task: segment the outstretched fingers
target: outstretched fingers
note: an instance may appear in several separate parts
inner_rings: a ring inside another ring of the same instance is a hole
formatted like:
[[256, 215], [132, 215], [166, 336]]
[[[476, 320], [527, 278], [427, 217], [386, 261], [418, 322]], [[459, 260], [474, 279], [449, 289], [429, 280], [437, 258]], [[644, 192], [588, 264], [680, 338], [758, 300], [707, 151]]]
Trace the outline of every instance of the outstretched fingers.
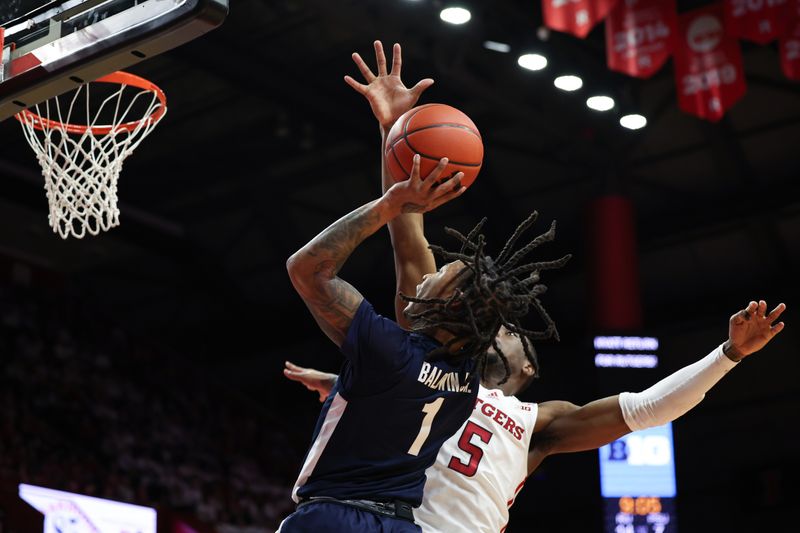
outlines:
[[757, 308], [757, 316], [760, 318], [764, 318], [766, 317], [767, 305], [765, 301], [763, 300], [759, 300]]
[[461, 183], [464, 175], [463, 172], [458, 172], [447, 178], [440, 180], [442, 174], [450, 161], [446, 158], [442, 158], [431, 172], [426, 175], [424, 179], [420, 177], [421, 157], [419, 154], [415, 154], [412, 161], [412, 168], [409, 179], [410, 185], [421, 194], [425, 197], [426, 211], [433, 209], [449, 201], [463, 193], [465, 189]]
[[378, 72], [378, 76], [387, 76], [387, 66], [386, 59], [382, 43], [378, 39], [374, 43], [375, 54], [377, 63]]
[[785, 310], [787, 306], [783, 303], [781, 303], [776, 306], [777, 307], [766, 316], [767, 320], [771, 323], [775, 321]]
[[745, 321], [749, 321], [754, 316], [757, 309], [758, 305], [755, 301], [751, 301], [746, 308], [736, 313], [732, 318], [732, 322], [737, 325], [744, 323]]
[[465, 173], [462, 172], [458, 172], [445, 182], [440, 183], [437, 187], [434, 195], [435, 201], [435, 205], [437, 206], [447, 202], [462, 194], [466, 188], [462, 186], [461, 182]]
[[[764, 320], [767, 325], [769, 325], [769, 330], [772, 336], [776, 335], [782, 331], [785, 325], [783, 321], [776, 323], [775, 322], [780, 316], [786, 308], [786, 305], [783, 303], [779, 303], [768, 315], [764, 316]], [[766, 311], [766, 303], [764, 303], [764, 311]]]
[[391, 70], [390, 75], [400, 77], [401, 75], [402, 62], [402, 58], [401, 47], [399, 43], [395, 43], [393, 46], [393, 53], [392, 66]]
[[450, 190], [450, 192], [439, 197], [434, 201], [430, 209], [435, 209], [442, 205], [451, 201], [463, 194], [467, 188], [461, 187], [457, 190]]
[[345, 74], [344, 81], [355, 90], [359, 93], [363, 95], [368, 91], [368, 86], [360, 83], [350, 76]]
[[447, 166], [449, 162], [448, 158], [445, 157], [440, 159], [436, 166], [425, 178], [423, 184], [424, 190], [429, 190], [435, 186], [439, 184], [439, 179], [441, 175]]
[[786, 305], [783, 303], [778, 304], [769, 314], [766, 313], [767, 307], [767, 303], [763, 300], [759, 300], [758, 302], [754, 301], [749, 302], [748, 306], [734, 315], [731, 319], [735, 325], [740, 325], [753, 320], [756, 327], [768, 328], [770, 332], [773, 336], [781, 331], [784, 327], [784, 322], [774, 323], [786, 309]]
[[454, 190], [459, 190], [464, 176], [464, 172], [458, 171], [460, 172], [455, 172], [448, 176], [440, 180], [434, 185], [435, 189], [434, 197], [450, 192]]
[[371, 83], [376, 77], [358, 53], [353, 53], [352, 58], [367, 83]]
[[410, 182], [415, 185], [421, 181], [420, 173], [421, 157], [419, 154], [415, 154], [412, 159], [412, 167], [411, 172], [409, 178]]
[[434, 80], [430, 78], [426, 78], [421, 80], [410, 89], [410, 90], [415, 96], [417, 98], [428, 88], [434, 84]]
[[285, 376], [293, 380], [299, 380], [301, 374], [304, 369], [288, 361], [285, 361], [285, 367], [283, 371]]

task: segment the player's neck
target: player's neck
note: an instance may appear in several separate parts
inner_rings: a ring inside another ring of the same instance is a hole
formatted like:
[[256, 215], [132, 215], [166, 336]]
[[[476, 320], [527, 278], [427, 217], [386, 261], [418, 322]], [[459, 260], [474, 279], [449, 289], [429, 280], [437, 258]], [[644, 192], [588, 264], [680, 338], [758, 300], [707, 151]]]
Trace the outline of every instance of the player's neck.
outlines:
[[[441, 328], [436, 328], [428, 331], [425, 333], [443, 345], [445, 345], [450, 342], [455, 338], [455, 335]], [[452, 344], [449, 348], [449, 352], [452, 354], [457, 354], [467, 342], [465, 338]]]
[[491, 390], [499, 390], [506, 396], [513, 396], [516, 388], [516, 384], [511, 384], [508, 380], [505, 384], [500, 385], [494, 382], [487, 380], [482, 380], [481, 385], [485, 388]]

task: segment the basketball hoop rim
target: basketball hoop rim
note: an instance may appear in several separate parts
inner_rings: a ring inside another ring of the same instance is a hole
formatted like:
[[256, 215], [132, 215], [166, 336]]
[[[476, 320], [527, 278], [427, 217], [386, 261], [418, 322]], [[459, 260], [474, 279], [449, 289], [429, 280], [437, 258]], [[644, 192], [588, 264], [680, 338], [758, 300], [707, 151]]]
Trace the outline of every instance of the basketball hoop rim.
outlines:
[[74, 134], [83, 134], [89, 131], [94, 135], [106, 135], [112, 132], [125, 131], [133, 131], [143, 122], [154, 123], [159, 121], [165, 113], [167, 103], [165, 93], [155, 84], [139, 76], [123, 71], [117, 71], [86, 83], [108, 83], [134, 87], [155, 93], [161, 104], [155, 113], [141, 119], [116, 125], [108, 125], [94, 126], [65, 123], [43, 117], [27, 109], [21, 111], [14, 116], [18, 121], [28, 123], [34, 128], [41, 131], [53, 129], [59, 129]]

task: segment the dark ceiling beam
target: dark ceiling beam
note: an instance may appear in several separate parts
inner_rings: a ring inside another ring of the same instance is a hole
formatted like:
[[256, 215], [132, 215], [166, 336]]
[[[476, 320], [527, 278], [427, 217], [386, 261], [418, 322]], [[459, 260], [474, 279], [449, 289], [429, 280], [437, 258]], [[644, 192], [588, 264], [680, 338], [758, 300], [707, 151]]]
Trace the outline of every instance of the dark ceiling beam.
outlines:
[[654, 213], [641, 217], [638, 232], [641, 251], [659, 249], [689, 242], [720, 233], [731, 231], [731, 228], [741, 228], [746, 224], [768, 217], [777, 220], [794, 216], [800, 211], [800, 185], [794, 176], [785, 176], [767, 185], [751, 190], [740, 189], [736, 194], [725, 197], [721, 195], [710, 195], [691, 204], [682, 204], [680, 211], [674, 210], [668, 215], [661, 213]]
[[[703, 124], [703, 128], [711, 143], [719, 148], [714, 153], [720, 176], [737, 176], [742, 184], [743, 194], [752, 201], [765, 187], [774, 194], [772, 182], [760, 177], [748, 159], [732, 126], [729, 118], [725, 116], [716, 124]], [[794, 272], [792, 258], [778, 230], [775, 212], [769, 211], [763, 216], [748, 219], [747, 230], [752, 234], [753, 242], [759, 243], [764, 249], [764, 263], [770, 256], [774, 265], [784, 265], [785, 269], [776, 269], [776, 275], [785, 277], [785, 272]], [[797, 198], [791, 194], [789, 198]], [[792, 289], [791, 294], [797, 294]]]
[[624, 180], [628, 189], [633, 188], [640, 188], [649, 190], [665, 197], [672, 197], [682, 205], [688, 200], [698, 201], [699, 197], [694, 191], [683, 189], [673, 186], [669, 183], [665, 183], [663, 179], [653, 178], [640, 173], [625, 174]]
[[[300, 66], [286, 58], [294, 57], [278, 53], [266, 53], [271, 48], [266, 44], [256, 47], [223, 38], [213, 40], [199, 39], [186, 46], [175, 49], [172, 53], [184, 61], [202, 69], [214, 64], [214, 68], [206, 71], [211, 75], [226, 81], [233, 86], [250, 88], [251, 94], [273, 103], [277, 98], [285, 109], [291, 109], [291, 117], [303, 117], [321, 123], [339, 124], [343, 120], [343, 108], [329, 105], [331, 99], [330, 88], [322, 82], [316, 83], [308, 75], [309, 70], [314, 70], [315, 65], [304, 62]], [[354, 121], [348, 124], [348, 130], [360, 129], [360, 123]], [[253, 64], [269, 66], [269, 68], [253, 68]], [[369, 131], [374, 134], [374, 128]]]
[[800, 94], [800, 90], [797, 83], [795, 82], [782, 79], [776, 79], [757, 74], [747, 73], [746, 78], [747, 84], [751, 83], [777, 90], [786, 93], [795, 98]]
[[534, 148], [523, 139], [519, 138], [513, 140], [506, 137], [502, 137], [495, 135], [490, 131], [483, 135], [487, 145], [493, 148], [500, 148], [510, 152], [526, 156], [532, 160], [558, 167], [563, 170], [572, 172], [575, 169], [588, 169], [591, 167], [579, 161], [570, 161], [553, 155], [553, 150], [543, 150], [539, 148]]
[[734, 310], [742, 308], [746, 302], [741, 300], [741, 290], [750, 290], [757, 286], [759, 292], [748, 296], [749, 298], [776, 297], [775, 301], [767, 301], [771, 308], [781, 301], [792, 302], [792, 294], [796, 294], [796, 290], [788, 291], [786, 286], [771, 276], [771, 273], [764, 273], [762, 278], [757, 281], [747, 277], [733, 287], [704, 287], [701, 298], [695, 290], [677, 290], [669, 296], [675, 298], [667, 302], [662, 299], [654, 302], [644, 301], [645, 324], [649, 332], [663, 339], [677, 338], [694, 330], [706, 330], [710, 325], [720, 328], [720, 333], [728, 318]]
[[[687, 246], [714, 236], [742, 230], [749, 226], [767, 221], [770, 225], [768, 232], [760, 235], [778, 240], [773, 249], [775, 262], [789, 266], [785, 271], [791, 275], [795, 272], [786, 244], [780, 241], [776, 227], [781, 220], [796, 216], [800, 211], [800, 185], [793, 175], [788, 175], [754, 191], [741, 189], [736, 195], [723, 197], [719, 195], [684, 197], [680, 209], [654, 213], [647, 212], [638, 214], [638, 240], [640, 253], [645, 254], [677, 246]], [[581, 254], [576, 254], [570, 265], [571, 270], [582, 271], [586, 266]], [[579, 241], [563, 243], [568, 248], [578, 250], [584, 244]]]
[[532, 187], [528, 190], [523, 191], [521, 190], [514, 196], [518, 200], [526, 200], [530, 198], [536, 199], [541, 198], [549, 194], [569, 189], [575, 189], [583, 185], [587, 185], [596, 180], [599, 176], [588, 170], [585, 171], [581, 170], [570, 175], [561, 177], [561, 178], [546, 185], [541, 185]]
[[718, 122], [712, 123], [705, 121], [699, 121], [695, 123], [700, 129], [707, 142], [710, 154], [717, 169], [717, 176], [726, 176], [722, 187], [737, 189], [735, 179], [743, 188], [753, 188], [756, 184], [756, 172], [746, 155], [741, 145], [741, 139], [734, 130], [728, 116], [723, 116]]
[[176, 202], [169, 204], [170, 210], [189, 213], [204, 209], [211, 210], [211, 216], [221, 215], [242, 207], [242, 203], [250, 199], [263, 184], [269, 187], [268, 197], [281, 197], [290, 204], [292, 199], [286, 199], [301, 189], [310, 188], [322, 182], [329, 181], [372, 166], [377, 174], [379, 162], [377, 153], [372, 154], [367, 145], [344, 138], [309, 152], [291, 156], [286, 155], [275, 162], [265, 161], [262, 152], [247, 150], [243, 152], [229, 151], [225, 157], [236, 160], [239, 172], [226, 175], [224, 180], [192, 192], [187, 192]]
[[[695, 143], [665, 151], [661, 153], [634, 159], [629, 166], [630, 169], [638, 168], [651, 165], [668, 160], [689, 155], [693, 153], [709, 149], [711, 144], [708, 141]], [[791, 116], [782, 119], [771, 121], [761, 125], [741, 129], [734, 133], [736, 138], [740, 140], [781, 129], [800, 124], [800, 116]]]
[[[742, 186], [736, 188], [734, 180], [725, 180], [729, 189], [740, 190], [739, 198], [746, 198], [747, 206], [741, 205], [742, 212], [747, 213], [753, 209], [752, 203], [759, 195], [763, 189], [769, 190], [771, 195], [774, 195], [774, 186], [770, 181], [760, 177], [746, 155], [727, 115], [715, 124], [701, 123], [702, 129], [709, 140], [719, 176], [736, 177]], [[750, 216], [741, 219], [748, 233], [752, 235], [752, 241], [759, 244], [763, 249], [763, 262], [785, 267], [775, 269], [775, 276], [786, 278], [786, 272], [794, 272], [792, 257], [779, 233], [775, 211], [769, 210], [762, 215], [754, 218]], [[796, 291], [789, 289], [790, 293], [785, 296], [796, 295]], [[787, 279], [789, 287], [795, 285]], [[788, 198], [797, 198], [790, 194]], [[768, 200], [761, 198], [762, 202]]]
[[272, 12], [274, 16], [261, 28], [261, 34], [273, 37], [283, 35], [291, 31], [308, 24], [312, 21], [319, 18], [318, 10], [319, 6], [314, 9], [309, 9], [310, 2], [306, 1], [300, 4], [291, 1], [260, 0], [259, 3], [262, 7]]

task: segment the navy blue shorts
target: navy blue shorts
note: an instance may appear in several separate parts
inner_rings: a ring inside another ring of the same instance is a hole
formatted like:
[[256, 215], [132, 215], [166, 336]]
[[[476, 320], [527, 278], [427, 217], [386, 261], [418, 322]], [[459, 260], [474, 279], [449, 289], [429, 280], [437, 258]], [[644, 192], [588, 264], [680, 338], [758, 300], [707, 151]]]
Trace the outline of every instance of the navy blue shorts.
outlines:
[[284, 520], [279, 528], [277, 533], [348, 533], [352, 532], [385, 533], [418, 533], [422, 531], [420, 527], [406, 520], [381, 515], [343, 504], [328, 502], [319, 502], [304, 505]]

